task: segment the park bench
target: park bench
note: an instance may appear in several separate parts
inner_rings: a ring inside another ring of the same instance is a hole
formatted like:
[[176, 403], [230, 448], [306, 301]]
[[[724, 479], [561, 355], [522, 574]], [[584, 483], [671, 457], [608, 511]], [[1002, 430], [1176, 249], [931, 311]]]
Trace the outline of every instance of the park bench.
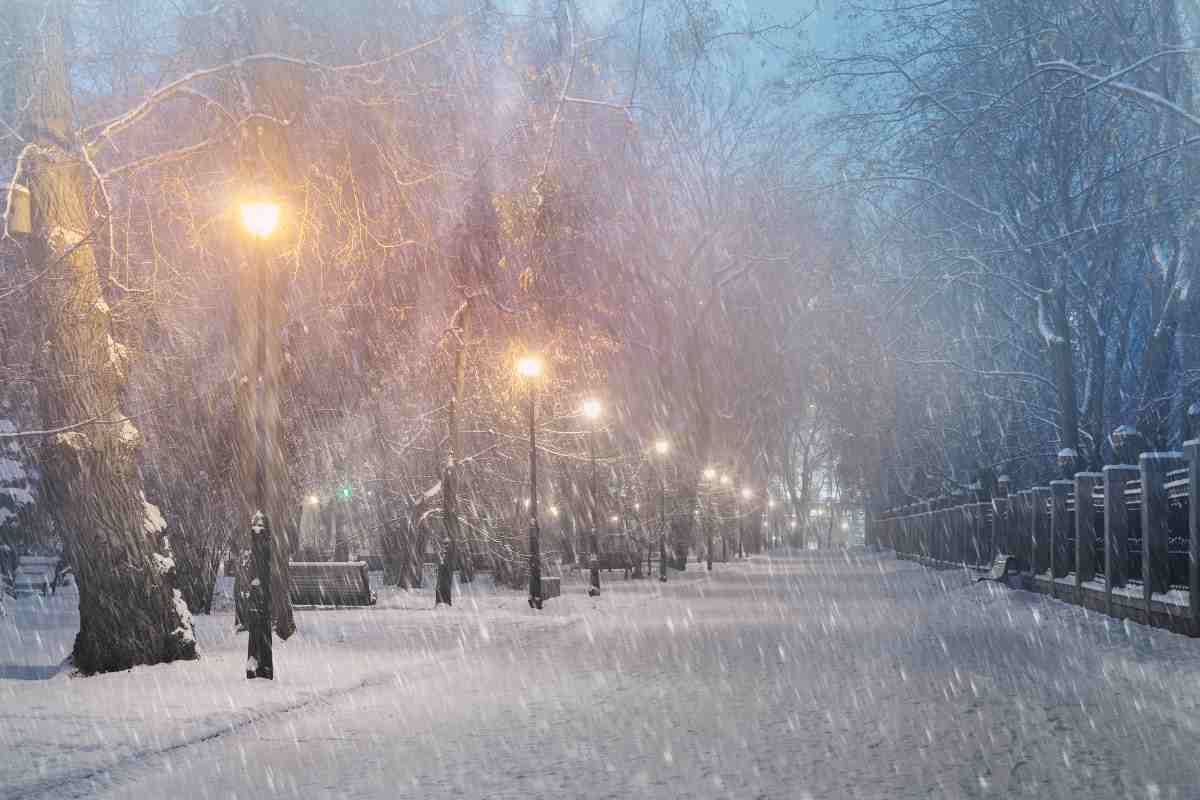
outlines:
[[543, 576], [541, 579], [542, 599], [549, 599], [561, 596], [561, 578], [554, 576]]
[[292, 605], [327, 606], [360, 606], [375, 605], [376, 597], [369, 585], [367, 562], [361, 561], [351, 562], [293, 562], [289, 563], [288, 589]]

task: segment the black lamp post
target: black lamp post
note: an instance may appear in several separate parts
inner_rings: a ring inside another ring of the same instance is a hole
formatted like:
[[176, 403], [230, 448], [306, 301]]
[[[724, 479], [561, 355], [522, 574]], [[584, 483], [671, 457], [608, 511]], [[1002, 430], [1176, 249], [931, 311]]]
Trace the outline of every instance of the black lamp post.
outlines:
[[707, 515], [702, 515], [702, 520], [706, 521], [705, 530], [706, 543], [705, 543], [707, 571], [712, 571], [712, 558], [713, 544], [712, 531], [715, 524], [711, 484], [716, 478], [716, 470], [710, 467], [705, 469], [702, 474], [705, 481], [709, 486], [710, 494], [708, 499], [709, 511]]
[[541, 375], [543, 367], [541, 359], [529, 354], [518, 361], [517, 372], [529, 382], [528, 403], [528, 418], [530, 461], [529, 534], [529, 604], [531, 608], [542, 609], [543, 603], [540, 556], [540, 535], [538, 519], [537, 484], [536, 413], [536, 380]]
[[[728, 563], [728, 541], [730, 537], [730, 533], [728, 524], [723, 524], [721, 536], [722, 550], [722, 563]], [[721, 473], [719, 480], [720, 485], [728, 490], [732, 483], [732, 478], [726, 473]]]
[[[739, 517], [738, 546], [738, 556], [741, 560], [745, 558], [744, 543], [744, 523], [748, 510], [744, 504]], [[753, 497], [753, 490], [748, 487], [743, 487], [740, 494], [741, 498], [747, 505]]]
[[[660, 582], [667, 582], [667, 563], [665, 542], [667, 534], [666, 501], [665, 496], [665, 463], [659, 473], [660, 485], [660, 531], [659, 535], [660, 553], [659, 578]], [[654, 453], [659, 456], [663, 463], [670, 450], [670, 443], [664, 439], [658, 439], [654, 445]]]
[[591, 471], [590, 504], [590, 553], [589, 557], [590, 579], [589, 596], [600, 596], [599, 548], [598, 543], [598, 475], [596, 455], [596, 428], [603, 410], [600, 401], [595, 399], [586, 399], [582, 405], [582, 411], [585, 417], [591, 421], [589, 432], [589, 450]]
[[269, 200], [253, 199], [239, 205], [242, 225], [253, 239], [252, 260], [258, 272], [256, 285], [255, 400], [255, 442], [254, 511], [251, 523], [251, 546], [254, 571], [248, 593], [249, 597], [247, 626], [249, 635], [246, 677], [273, 679], [272, 636], [271, 627], [272, 609], [271, 586], [271, 537], [266, 498], [266, 425], [265, 411], [266, 397], [267, 276], [268, 260], [265, 243], [275, 230], [279, 222], [280, 204]]

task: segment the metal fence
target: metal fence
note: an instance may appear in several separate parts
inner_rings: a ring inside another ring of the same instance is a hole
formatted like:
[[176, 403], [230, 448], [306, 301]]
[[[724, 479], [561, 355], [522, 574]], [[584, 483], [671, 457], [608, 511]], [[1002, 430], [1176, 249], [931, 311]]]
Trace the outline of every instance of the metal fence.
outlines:
[[1197, 508], [1200, 480], [1200, 439], [1185, 443], [1183, 452], [1142, 452], [1136, 465], [1110, 465], [1101, 472], [1080, 472], [1071, 479], [1015, 491], [1003, 477], [993, 495], [981, 493], [928, 499], [885, 512], [875, 521], [875, 542], [895, 550], [899, 556], [935, 565], [987, 568], [999, 558], [1011, 559], [1028, 587], [1108, 610], [1139, 609], [1150, 617], [1155, 613], [1179, 616], [1191, 621], [1190, 630], [1200, 629], [1200, 537]]

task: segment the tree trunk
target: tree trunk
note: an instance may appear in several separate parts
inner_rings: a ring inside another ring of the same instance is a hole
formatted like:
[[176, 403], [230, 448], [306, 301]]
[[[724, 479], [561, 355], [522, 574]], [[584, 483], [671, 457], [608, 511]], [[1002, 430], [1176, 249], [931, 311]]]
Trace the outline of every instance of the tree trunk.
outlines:
[[44, 502], [62, 535], [79, 587], [80, 629], [71, 655], [76, 669], [88, 674], [195, 657], [196, 649], [188, 607], [174, 584], [174, 567], [166, 537], [166, 524], [158, 509], [145, 499], [137, 459], [142, 436], [119, 408], [129, 362], [125, 348], [113, 339], [109, 309], [102, 292], [92, 242], [95, 232], [85, 200], [85, 170], [74, 135], [72, 105], [64, 44], [64, 3], [31, 4], [18, 1], [4, 9], [30, 59], [23, 63], [18, 101], [26, 112], [22, 133], [33, 146], [25, 162], [32, 214], [31, 255], [45, 266], [45, 275], [35, 284], [40, 321], [37, 379], [38, 400], [46, 428], [56, 428], [95, 419], [101, 422], [51, 436], [42, 450]]
[[[454, 556], [460, 549], [459, 544], [462, 540], [458, 515], [457, 494], [459, 471], [459, 462], [462, 456], [462, 443], [460, 419], [460, 406], [464, 388], [467, 351], [471, 317], [471, 298], [467, 298], [456, 314], [452, 326], [452, 333], [458, 340], [455, 351], [454, 366], [448, 409], [448, 451], [442, 479], [443, 517], [447, 542], [439, 551], [439, 561], [449, 563], [439, 563], [438, 593], [443, 592], [441, 570], [452, 573]], [[438, 601], [451, 605], [452, 581], [447, 576], [444, 589], [446, 599]]]
[[1042, 296], [1040, 302], [1048, 306], [1051, 329], [1043, 332], [1050, 352], [1057, 392], [1060, 434], [1060, 447], [1078, 452], [1078, 410], [1070, 327], [1067, 311], [1065, 289], [1060, 288]]

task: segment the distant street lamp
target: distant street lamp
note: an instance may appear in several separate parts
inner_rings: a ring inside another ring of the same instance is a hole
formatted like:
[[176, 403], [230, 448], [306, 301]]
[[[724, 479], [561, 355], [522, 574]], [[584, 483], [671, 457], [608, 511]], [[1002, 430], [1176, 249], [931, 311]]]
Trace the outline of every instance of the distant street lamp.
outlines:
[[251, 523], [251, 547], [255, 569], [249, 592], [247, 629], [249, 633], [246, 677], [273, 679], [271, 571], [271, 532], [266, 499], [266, 362], [268, 257], [265, 244], [278, 225], [281, 205], [270, 200], [256, 199], [241, 203], [239, 210], [242, 226], [251, 237], [253, 257], [257, 271], [256, 299], [255, 386], [255, 446], [254, 511]]
[[712, 496], [712, 490], [711, 485], [716, 478], [716, 470], [710, 467], [703, 470], [702, 475], [704, 481], [710, 484], [709, 511], [707, 522], [705, 525], [705, 537], [706, 563], [707, 571], [712, 572], [713, 550], [713, 542], [712, 533], [715, 522], [715, 502]]
[[543, 363], [540, 357], [533, 355], [527, 355], [517, 360], [517, 373], [528, 382], [528, 412], [530, 463], [530, 495], [526, 503], [529, 513], [529, 604], [531, 608], [542, 609], [543, 603], [540, 557], [540, 543], [537, 500], [536, 400], [537, 380], [543, 372]]
[[[745, 555], [744, 548], [744, 523], [747, 511], [744, 506], [739, 517], [738, 544], [738, 557], [744, 559]], [[752, 488], [747, 487], [743, 487], [740, 493], [741, 498], [747, 505], [754, 495]]]
[[768, 548], [773, 548], [775, 544], [776, 533], [774, 521], [774, 516], [773, 512], [776, 504], [773, 498], [767, 500], [766, 520], [767, 540]]
[[596, 455], [596, 429], [603, 410], [599, 399], [589, 398], [582, 403], [582, 413], [590, 421], [589, 434], [589, 448], [591, 472], [590, 535], [590, 553], [589, 557], [590, 579], [589, 596], [595, 597], [600, 595], [600, 580], [598, 534], [598, 475]]
[[[659, 535], [660, 553], [659, 579], [662, 583], [667, 581], [667, 564], [665, 543], [667, 532], [665, 489], [665, 465], [659, 472], [660, 484], [660, 531]], [[659, 439], [654, 444], [654, 452], [661, 460], [665, 460], [670, 451], [670, 443], [664, 439]]]

